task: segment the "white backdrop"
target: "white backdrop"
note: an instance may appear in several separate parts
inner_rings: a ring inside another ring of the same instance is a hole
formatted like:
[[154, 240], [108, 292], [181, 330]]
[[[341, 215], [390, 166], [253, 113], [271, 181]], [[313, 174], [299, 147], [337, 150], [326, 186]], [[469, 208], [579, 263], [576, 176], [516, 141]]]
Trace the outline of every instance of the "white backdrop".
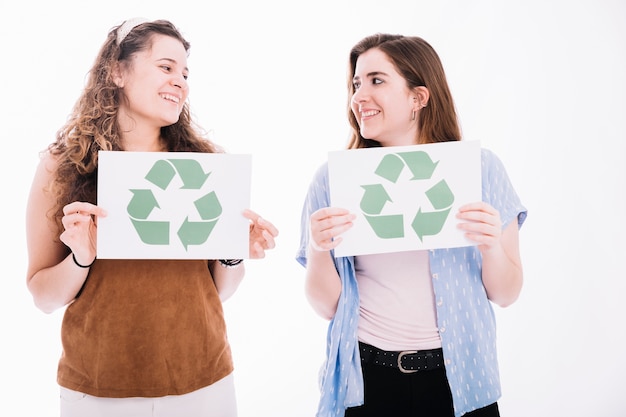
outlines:
[[56, 417], [58, 408], [56, 367], [60, 351], [59, 333], [62, 310], [47, 316], [35, 308], [25, 285], [26, 258], [24, 217], [27, 194], [38, 157], [68, 115], [84, 83], [85, 76], [108, 30], [128, 17], [170, 18], [192, 43], [190, 60], [191, 106], [199, 121], [229, 152], [253, 154], [252, 208], [274, 222], [281, 231], [276, 249], [263, 261], [248, 261], [248, 275], [236, 295], [225, 304], [236, 369], [240, 417], [313, 416], [318, 399], [317, 374], [324, 355], [326, 324], [308, 305], [303, 294], [304, 271], [294, 259], [298, 243], [300, 208], [312, 174], [330, 150], [344, 149], [347, 140], [345, 76], [348, 50], [362, 37], [380, 31], [422, 36], [440, 52], [456, 102], [466, 140], [479, 140], [499, 155], [530, 214], [520, 236], [526, 283], [519, 301], [508, 309], [497, 309], [503, 396], [500, 402], [503, 417], [626, 416], [624, 395], [626, 291], [624, 197], [626, 173], [626, 2], [613, 0], [445, 1], [290, 1], [192, 2], [114, 0], [96, 3], [74, 0], [22, 2], [0, 0], [2, 61], [0, 68], [3, 100], [0, 122], [5, 149], [1, 155], [3, 239], [0, 320], [0, 415]]

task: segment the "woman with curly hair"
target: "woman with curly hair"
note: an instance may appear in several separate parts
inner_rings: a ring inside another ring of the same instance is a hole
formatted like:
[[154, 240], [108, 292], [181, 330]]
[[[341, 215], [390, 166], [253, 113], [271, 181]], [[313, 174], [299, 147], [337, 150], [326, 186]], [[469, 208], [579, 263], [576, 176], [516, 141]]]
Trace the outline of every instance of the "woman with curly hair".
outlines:
[[[221, 302], [231, 296], [243, 278], [245, 270], [242, 260], [188, 260], [96, 259], [97, 219], [106, 215], [105, 208], [97, 206], [98, 151], [189, 152], [222, 152], [217, 146], [203, 136], [192, 120], [187, 99], [189, 93], [187, 59], [190, 45], [173, 24], [165, 20], [131, 19], [111, 29], [91, 69], [87, 83], [68, 120], [42, 157], [34, 178], [27, 207], [28, 285], [36, 306], [47, 314], [65, 306], [61, 332], [63, 351], [59, 362], [57, 380], [61, 388], [61, 416], [181, 416], [235, 416], [237, 412], [232, 372], [233, 365]], [[278, 230], [252, 210], [243, 212], [250, 222], [250, 259], [263, 258], [266, 250], [274, 248]]]

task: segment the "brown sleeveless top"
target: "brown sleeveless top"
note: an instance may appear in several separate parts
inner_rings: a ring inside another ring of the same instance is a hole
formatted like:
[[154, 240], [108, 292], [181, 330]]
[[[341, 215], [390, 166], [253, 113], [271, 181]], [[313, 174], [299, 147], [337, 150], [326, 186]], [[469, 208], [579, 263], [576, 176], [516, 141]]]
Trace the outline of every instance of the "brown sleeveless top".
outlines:
[[233, 372], [231, 350], [228, 342], [222, 306], [206, 260], [97, 260], [91, 269], [80, 295], [66, 308], [61, 331], [63, 350], [58, 369], [58, 383], [64, 387], [99, 397], [152, 397], [184, 394], [209, 385]]

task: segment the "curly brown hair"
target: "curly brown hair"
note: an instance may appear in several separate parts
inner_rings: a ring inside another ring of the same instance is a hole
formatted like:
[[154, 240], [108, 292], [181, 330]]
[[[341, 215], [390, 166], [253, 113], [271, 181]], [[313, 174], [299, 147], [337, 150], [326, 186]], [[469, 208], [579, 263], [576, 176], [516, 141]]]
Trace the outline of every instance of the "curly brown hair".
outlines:
[[[128, 63], [135, 54], [147, 50], [152, 46], [153, 36], [158, 34], [169, 36], [180, 41], [188, 53], [190, 44], [173, 24], [166, 20], [157, 20], [136, 25], [117, 45], [117, 31], [123, 24], [111, 28], [89, 72], [86, 84], [67, 121], [57, 133], [55, 141], [48, 146], [48, 150], [56, 159], [58, 163], [51, 189], [56, 197], [56, 203], [52, 213], [57, 224], [61, 228], [62, 209], [65, 205], [74, 201], [84, 201], [96, 204], [97, 194], [98, 150], [115, 151], [122, 150], [120, 128], [117, 121], [119, 104], [122, 97], [113, 77], [115, 65]], [[192, 119], [188, 102], [185, 102], [178, 121], [172, 125], [161, 128], [161, 136], [166, 143], [168, 152], [218, 152], [217, 147], [204, 136], [204, 132]]]
[[351, 99], [355, 92], [353, 81], [357, 61], [359, 56], [370, 49], [376, 48], [385, 53], [405, 80], [410, 89], [424, 85], [430, 92], [429, 104], [420, 111], [420, 131], [416, 143], [429, 143], [461, 140], [461, 134], [454, 103], [446, 78], [443, 66], [438, 55], [431, 45], [421, 38], [389, 34], [379, 33], [364, 38], [353, 47], [350, 52], [347, 84], [348, 90], [348, 107], [347, 111], [351, 130], [348, 149], [375, 147], [381, 147], [380, 143], [374, 140], [363, 138], [360, 133], [358, 122], [351, 109]]

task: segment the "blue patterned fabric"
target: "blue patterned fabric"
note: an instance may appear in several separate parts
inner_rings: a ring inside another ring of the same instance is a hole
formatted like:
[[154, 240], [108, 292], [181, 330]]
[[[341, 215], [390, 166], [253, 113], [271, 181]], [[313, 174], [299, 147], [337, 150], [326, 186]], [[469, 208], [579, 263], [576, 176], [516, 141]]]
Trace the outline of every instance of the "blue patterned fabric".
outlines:
[[[429, 250], [431, 276], [433, 284], [438, 324], [445, 361], [446, 372], [452, 394], [455, 417], [496, 402], [501, 395], [496, 345], [496, 327], [494, 311], [483, 286], [481, 275], [482, 258], [477, 246]], [[328, 327], [326, 359], [320, 374], [320, 387], [321, 395], [316, 417], [332, 417], [343, 416], [346, 408], [363, 404], [363, 384], [357, 335], [359, 312], [359, 297], [353, 257], [337, 257], [331, 252], [342, 283], [342, 291], [336, 312]], [[519, 228], [524, 223], [527, 212], [513, 188], [505, 169], [499, 158], [492, 151], [481, 149], [482, 175], [482, 200], [499, 210], [504, 229], [512, 220], [517, 220]], [[310, 215], [320, 208], [330, 206], [328, 167], [326, 162], [317, 171], [310, 185], [302, 212], [300, 246], [295, 260], [306, 267], [306, 252], [309, 240], [308, 227]]]

